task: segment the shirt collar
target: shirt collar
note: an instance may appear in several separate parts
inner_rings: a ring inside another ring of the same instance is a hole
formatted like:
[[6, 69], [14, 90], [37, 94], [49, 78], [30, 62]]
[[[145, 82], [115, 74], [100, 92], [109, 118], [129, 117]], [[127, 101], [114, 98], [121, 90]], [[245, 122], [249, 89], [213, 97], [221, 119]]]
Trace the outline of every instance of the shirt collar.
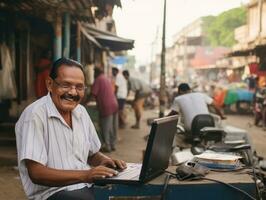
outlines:
[[[47, 99], [47, 103], [46, 105], [47, 109], [49, 118], [50, 117], [56, 117], [60, 119], [64, 119], [63, 118], [56, 107], [51, 97], [50, 93], [48, 93], [46, 97]], [[72, 116], [74, 116], [76, 118], [80, 118], [82, 113], [81, 110], [80, 105], [77, 105], [75, 109], [71, 112]]]

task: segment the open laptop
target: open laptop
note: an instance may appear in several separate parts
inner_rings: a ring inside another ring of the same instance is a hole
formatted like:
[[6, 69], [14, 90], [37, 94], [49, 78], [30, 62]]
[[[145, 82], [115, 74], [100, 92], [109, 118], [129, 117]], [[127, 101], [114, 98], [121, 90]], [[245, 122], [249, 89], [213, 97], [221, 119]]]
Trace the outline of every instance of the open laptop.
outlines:
[[145, 183], [158, 176], [163, 173], [168, 166], [169, 162], [169, 158], [171, 154], [172, 150], [172, 145], [174, 136], [176, 132], [176, 128], [178, 119], [177, 115], [166, 117], [155, 119], [152, 123], [150, 133], [147, 144], [143, 162], [142, 164], [136, 163], [127, 163], [127, 168], [124, 170], [118, 173], [118, 175], [113, 177], [102, 179], [95, 180], [95, 184], [103, 185], [106, 184], [138, 184]]

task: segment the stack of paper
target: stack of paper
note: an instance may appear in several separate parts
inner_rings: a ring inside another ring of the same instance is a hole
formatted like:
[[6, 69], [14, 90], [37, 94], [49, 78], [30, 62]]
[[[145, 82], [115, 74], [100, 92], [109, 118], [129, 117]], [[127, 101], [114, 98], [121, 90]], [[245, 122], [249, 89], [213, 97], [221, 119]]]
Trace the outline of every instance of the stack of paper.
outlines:
[[175, 165], [185, 162], [189, 160], [191, 160], [195, 157], [194, 156], [191, 152], [190, 149], [187, 149], [185, 150], [173, 153], [171, 156], [173, 166], [174, 165]]
[[228, 153], [220, 153], [209, 151], [207, 151], [203, 153], [195, 156], [194, 160], [200, 164], [209, 168], [222, 169], [235, 169], [239, 167], [240, 163], [239, 159], [243, 158], [240, 156]]

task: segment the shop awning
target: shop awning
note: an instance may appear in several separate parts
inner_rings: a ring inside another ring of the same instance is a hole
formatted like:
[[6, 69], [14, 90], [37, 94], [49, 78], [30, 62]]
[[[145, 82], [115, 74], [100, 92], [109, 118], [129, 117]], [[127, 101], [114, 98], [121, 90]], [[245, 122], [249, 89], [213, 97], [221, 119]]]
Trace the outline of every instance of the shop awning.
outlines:
[[88, 33], [84, 27], [81, 27], [81, 31], [87, 39], [94, 43], [97, 47], [102, 48], [102, 47], [94, 37]]
[[238, 48], [232, 50], [232, 51], [227, 54], [227, 57], [232, 57], [241, 56], [245, 56], [254, 55], [255, 53], [255, 48], [253, 47], [247, 47], [245, 48], [240, 48], [236, 49]]
[[227, 55], [228, 57], [239, 56], [245, 56], [256, 55], [261, 49], [265, 49], [266, 45], [266, 37], [260, 37], [255, 40], [249, 42], [243, 43], [239, 43], [233, 46], [232, 51]]
[[[89, 39], [86, 35], [89, 35], [93, 37], [97, 42], [99, 44], [103, 47], [108, 49], [112, 51], [116, 51], [129, 50], [133, 48], [134, 48], [134, 40], [128, 39], [123, 38], [115, 35], [111, 33], [99, 30], [91, 26], [86, 24], [85, 26], [83, 23], [82, 27], [83, 33], [85, 30], [86, 34], [82, 33]], [[95, 41], [91, 41], [94, 42], [95, 44]]]

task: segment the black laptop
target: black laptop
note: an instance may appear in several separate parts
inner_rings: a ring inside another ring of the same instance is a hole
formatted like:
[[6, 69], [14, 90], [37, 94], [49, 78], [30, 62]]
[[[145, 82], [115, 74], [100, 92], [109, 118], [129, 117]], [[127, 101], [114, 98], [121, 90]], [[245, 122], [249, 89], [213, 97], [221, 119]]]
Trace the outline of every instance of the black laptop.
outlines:
[[172, 150], [172, 145], [174, 136], [176, 132], [176, 128], [178, 119], [177, 115], [166, 117], [155, 119], [152, 123], [150, 133], [148, 140], [143, 162], [142, 164], [136, 163], [127, 163], [127, 168], [124, 170], [118, 173], [118, 175], [113, 177], [102, 179], [95, 180], [95, 184], [103, 185], [106, 184], [138, 184], [145, 183], [158, 176], [162, 174], [168, 166], [169, 162], [169, 158], [171, 154]]

